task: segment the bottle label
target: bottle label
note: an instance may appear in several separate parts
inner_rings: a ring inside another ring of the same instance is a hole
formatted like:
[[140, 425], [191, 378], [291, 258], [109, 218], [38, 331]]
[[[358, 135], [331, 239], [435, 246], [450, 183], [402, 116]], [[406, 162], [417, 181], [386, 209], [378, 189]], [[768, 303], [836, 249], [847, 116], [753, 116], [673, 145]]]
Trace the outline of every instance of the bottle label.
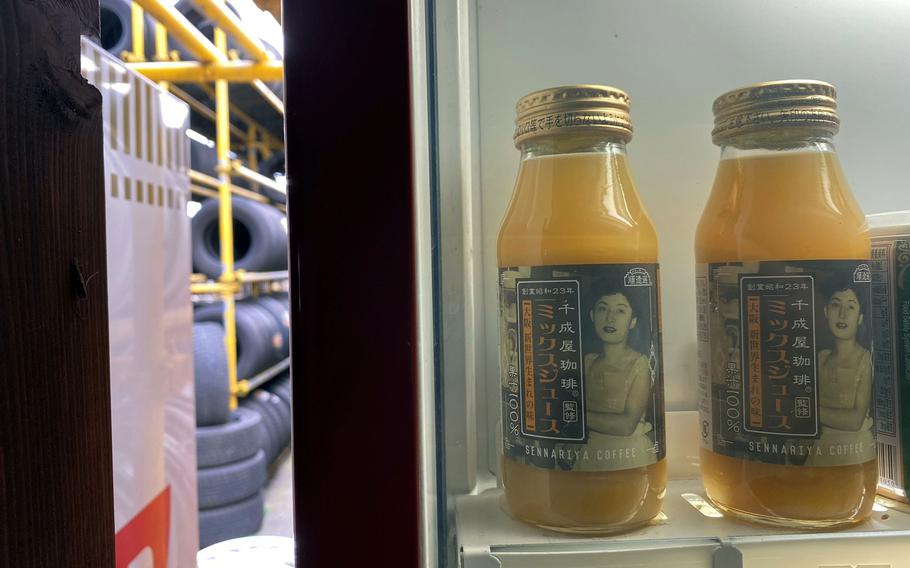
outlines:
[[775, 464], [807, 466], [832, 466], [865, 463], [875, 458], [872, 393], [871, 272], [868, 260], [761, 261], [699, 265], [696, 279], [700, 438], [703, 447], [727, 456]]
[[636, 468], [655, 463], [665, 456], [663, 387], [658, 264], [610, 264], [500, 268], [500, 336], [503, 442], [504, 455], [514, 460], [542, 468], [581, 471], [604, 471]]

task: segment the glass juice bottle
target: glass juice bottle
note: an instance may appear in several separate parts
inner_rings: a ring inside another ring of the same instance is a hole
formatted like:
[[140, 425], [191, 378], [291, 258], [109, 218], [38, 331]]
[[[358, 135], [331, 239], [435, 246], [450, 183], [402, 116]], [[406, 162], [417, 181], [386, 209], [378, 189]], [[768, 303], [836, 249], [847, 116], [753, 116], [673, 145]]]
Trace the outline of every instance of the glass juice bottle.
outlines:
[[713, 139], [722, 149], [716, 179], [699, 224], [696, 239], [701, 466], [707, 495], [721, 510], [750, 521], [794, 527], [825, 528], [861, 521], [870, 514], [876, 490], [877, 474], [871, 406], [872, 364], [870, 300], [870, 241], [866, 221], [845, 180], [831, 140], [839, 127], [834, 86], [818, 81], [783, 81], [753, 85], [723, 95], [715, 101]]
[[593, 85], [573, 85], [534, 92], [518, 101], [514, 143], [522, 153], [517, 182], [500, 231], [497, 248], [500, 284], [501, 377], [503, 438], [502, 479], [510, 513], [526, 522], [552, 530], [580, 533], [610, 533], [643, 524], [659, 514], [666, 484], [657, 237], [632, 182], [624, 148], [632, 136], [628, 95], [617, 89]]

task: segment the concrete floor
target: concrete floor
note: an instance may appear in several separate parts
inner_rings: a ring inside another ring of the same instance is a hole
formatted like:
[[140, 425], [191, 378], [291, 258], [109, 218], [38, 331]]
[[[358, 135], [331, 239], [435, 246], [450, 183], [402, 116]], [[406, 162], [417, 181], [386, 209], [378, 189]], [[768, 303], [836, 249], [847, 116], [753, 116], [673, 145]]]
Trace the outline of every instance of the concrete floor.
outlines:
[[272, 475], [265, 488], [265, 514], [263, 523], [258, 535], [273, 536], [282, 536], [293, 537], [293, 493], [292, 460], [289, 452], [285, 452], [279, 459], [272, 471]]

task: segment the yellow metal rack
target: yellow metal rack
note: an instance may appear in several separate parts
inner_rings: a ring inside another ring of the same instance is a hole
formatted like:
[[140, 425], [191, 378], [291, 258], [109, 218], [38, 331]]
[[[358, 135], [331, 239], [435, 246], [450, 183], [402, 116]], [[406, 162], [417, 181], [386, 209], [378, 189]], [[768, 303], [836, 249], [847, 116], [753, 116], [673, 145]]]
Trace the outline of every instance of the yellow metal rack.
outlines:
[[[248, 179], [258, 186], [278, 187], [274, 181], [235, 161], [230, 160], [231, 133], [246, 145], [250, 167], [256, 168], [257, 149], [267, 156], [274, 150], [281, 149], [282, 144], [245, 113], [229, 103], [228, 82], [246, 82], [259, 92], [271, 106], [283, 114], [283, 103], [264, 82], [283, 80], [283, 61], [272, 59], [261, 41], [247, 32], [240, 21], [221, 0], [194, 0], [195, 5], [218, 26], [214, 32], [214, 43], [210, 41], [177, 9], [162, 0], [134, 0], [132, 7], [132, 52], [123, 54], [128, 66], [173, 92], [201, 114], [215, 123], [218, 179], [191, 170], [192, 189], [196, 193], [219, 199], [219, 222], [220, 250], [223, 272], [216, 282], [210, 282], [194, 274], [190, 284], [192, 294], [220, 294], [224, 307], [225, 342], [232, 410], [237, 407], [237, 397], [246, 395], [267, 377], [287, 368], [287, 360], [251, 378], [237, 380], [237, 361], [235, 297], [247, 283], [286, 279], [287, 273], [247, 273], [235, 270], [231, 197], [235, 194], [260, 201], [268, 201], [264, 195], [232, 185], [231, 174]], [[170, 83], [214, 83], [214, 89], [202, 86], [215, 100], [214, 111]], [[144, 35], [144, 16], [146, 12], [155, 20], [155, 61], [146, 61]], [[168, 51], [168, 33], [174, 36], [199, 61], [178, 61], [176, 53]], [[238, 60], [235, 53], [228, 53], [226, 31], [255, 60], [251, 61]], [[248, 128], [246, 133], [230, 123], [231, 112], [243, 120]]]

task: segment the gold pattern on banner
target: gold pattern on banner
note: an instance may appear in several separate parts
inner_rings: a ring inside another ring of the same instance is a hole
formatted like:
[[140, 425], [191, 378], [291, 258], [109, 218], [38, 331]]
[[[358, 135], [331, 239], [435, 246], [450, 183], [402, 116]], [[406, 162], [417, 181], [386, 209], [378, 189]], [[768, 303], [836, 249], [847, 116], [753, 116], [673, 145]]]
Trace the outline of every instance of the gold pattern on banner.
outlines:
[[123, 93], [123, 125], [124, 139], [123, 152], [128, 155], [131, 154], [130, 105], [129, 87], [130, 83], [128, 74], [124, 79], [123, 85], [127, 86], [127, 92]]
[[109, 98], [105, 98], [104, 102], [109, 111], [110, 134], [109, 139], [111, 149], [116, 151], [118, 146], [118, 110], [112, 101], [116, 98], [116, 91], [111, 87], [118, 82], [119, 78], [118, 74], [114, 66], [108, 64]]
[[153, 120], [152, 116], [153, 110], [153, 99], [151, 86], [147, 82], [144, 86], [146, 104], [145, 105], [145, 120], [146, 142], [145, 155], [148, 162], [153, 164]]
[[[156, 207], [174, 210], [184, 209], [189, 197], [171, 187], [163, 186], [124, 176], [123, 181], [123, 200], [132, 201], [133, 193], [132, 189], [135, 184], [136, 190], [135, 194], [137, 203], [143, 203]], [[120, 179], [117, 174], [111, 173], [111, 197], [117, 199], [121, 197], [120, 186]]]
[[132, 78], [134, 92], [136, 97], [135, 114], [134, 124], [136, 136], [135, 156], [141, 160], [143, 157], [143, 128], [142, 111], [144, 106], [147, 106], [148, 102], [143, 96], [142, 84], [138, 76]]
[[[163, 122], [165, 105], [162, 97], [171, 96], [159, 93], [153, 84], [127, 72], [120, 62], [112, 59], [95, 46], [83, 43], [84, 77], [103, 93], [103, 116], [105, 120], [106, 147], [117, 154], [138, 158], [144, 162], [175, 174], [185, 175], [188, 164], [189, 145], [182, 128], [169, 127]], [[190, 193], [166, 185], [174, 179], [159, 179], [154, 171], [145, 174], [146, 179], [128, 176], [122, 171], [110, 172], [108, 180], [110, 197], [169, 210], [184, 211]]]

